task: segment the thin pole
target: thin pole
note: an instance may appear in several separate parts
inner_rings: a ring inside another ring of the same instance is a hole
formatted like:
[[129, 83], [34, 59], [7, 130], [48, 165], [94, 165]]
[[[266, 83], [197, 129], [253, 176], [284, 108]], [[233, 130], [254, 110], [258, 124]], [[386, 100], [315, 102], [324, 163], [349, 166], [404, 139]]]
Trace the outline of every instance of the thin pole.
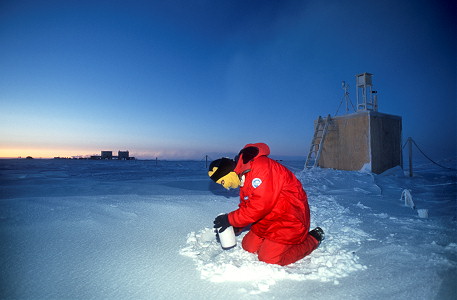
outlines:
[[205, 158], [205, 166], [207, 170], [208, 167], [208, 155], [206, 155]]
[[410, 137], [408, 138], [409, 150], [409, 176], [412, 177], [413, 175], [412, 157], [412, 138]]

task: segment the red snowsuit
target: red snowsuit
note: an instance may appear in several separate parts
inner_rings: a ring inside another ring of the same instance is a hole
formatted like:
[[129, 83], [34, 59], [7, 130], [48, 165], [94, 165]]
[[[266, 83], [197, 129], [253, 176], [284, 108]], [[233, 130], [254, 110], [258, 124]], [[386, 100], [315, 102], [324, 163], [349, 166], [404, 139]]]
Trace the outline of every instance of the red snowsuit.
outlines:
[[[235, 227], [245, 227], [252, 223], [250, 231], [243, 239], [242, 246], [246, 251], [258, 254], [259, 260], [269, 263], [283, 265], [293, 263], [311, 253], [318, 245], [318, 241], [308, 233], [310, 224], [310, 213], [306, 194], [301, 184], [294, 174], [281, 164], [267, 157], [270, 152], [269, 147], [262, 143], [246, 145], [240, 153], [235, 171], [242, 179], [242, 185], [240, 189], [240, 201], [238, 209], [229, 213], [228, 218], [231, 225]], [[246, 149], [256, 151], [247, 153]]]

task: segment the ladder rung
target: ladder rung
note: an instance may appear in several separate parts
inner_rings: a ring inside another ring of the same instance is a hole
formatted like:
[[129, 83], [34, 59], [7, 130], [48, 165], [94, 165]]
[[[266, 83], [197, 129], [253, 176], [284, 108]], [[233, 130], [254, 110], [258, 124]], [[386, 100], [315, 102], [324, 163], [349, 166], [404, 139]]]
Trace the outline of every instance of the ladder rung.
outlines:
[[[311, 163], [310, 158], [314, 153], [314, 157], [313, 166], [317, 166], [322, 148], [322, 145], [326, 134], [329, 129], [330, 118], [329, 114], [325, 119], [320, 116], [319, 117], [316, 125], [314, 134], [311, 145], [310, 150], [308, 154], [307, 159], [305, 163], [305, 167], [307, 167], [311, 166]], [[318, 134], [321, 133], [321, 135]]]

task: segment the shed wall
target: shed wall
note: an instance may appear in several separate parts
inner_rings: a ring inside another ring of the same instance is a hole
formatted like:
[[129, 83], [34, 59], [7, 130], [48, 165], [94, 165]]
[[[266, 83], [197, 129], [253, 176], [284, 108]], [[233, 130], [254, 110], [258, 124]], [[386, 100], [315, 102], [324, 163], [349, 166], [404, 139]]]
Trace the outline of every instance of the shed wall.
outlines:
[[400, 117], [375, 112], [367, 111], [344, 116], [336, 117], [332, 118], [332, 123], [326, 136], [324, 141], [322, 150], [318, 165], [324, 168], [330, 168], [342, 170], [361, 170], [367, 164], [371, 167], [371, 171], [378, 174], [388, 169], [401, 164], [401, 141], [402, 121]]
[[372, 172], [379, 174], [395, 166], [401, 165], [401, 157], [402, 153], [401, 149], [402, 121], [400, 117], [383, 114], [371, 114], [370, 117], [371, 144]]
[[322, 151], [319, 162], [319, 166], [325, 168], [331, 168], [343, 170], [360, 170], [364, 165], [370, 161], [369, 138], [369, 121], [368, 114], [354, 114], [343, 117], [336, 117], [332, 119], [332, 123], [326, 136], [323, 145]]

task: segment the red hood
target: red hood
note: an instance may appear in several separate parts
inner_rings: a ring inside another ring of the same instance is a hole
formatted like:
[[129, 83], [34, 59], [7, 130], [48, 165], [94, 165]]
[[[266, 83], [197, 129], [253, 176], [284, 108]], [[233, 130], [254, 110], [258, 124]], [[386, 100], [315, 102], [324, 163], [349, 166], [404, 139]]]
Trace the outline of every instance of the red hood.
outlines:
[[251, 162], [258, 157], [263, 156], [268, 156], [270, 153], [270, 149], [268, 145], [264, 143], [251, 143], [253, 144], [248, 144], [244, 146], [244, 147], [240, 152], [237, 159], [238, 159], [237, 164], [234, 170], [237, 174], [241, 174], [250, 169]]

